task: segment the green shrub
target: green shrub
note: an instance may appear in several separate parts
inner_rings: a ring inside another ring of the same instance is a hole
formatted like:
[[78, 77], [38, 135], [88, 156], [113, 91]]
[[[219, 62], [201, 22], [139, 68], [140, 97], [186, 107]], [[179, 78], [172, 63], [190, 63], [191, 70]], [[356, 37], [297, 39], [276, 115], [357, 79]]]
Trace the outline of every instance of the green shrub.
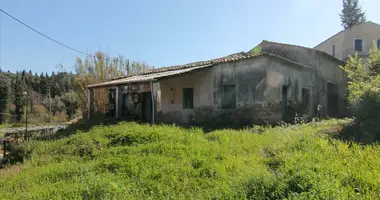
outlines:
[[380, 52], [375, 43], [373, 47], [370, 51], [370, 54], [368, 60], [364, 61], [356, 55], [350, 58], [347, 63], [343, 68], [346, 72], [348, 79], [348, 85], [349, 93], [348, 98], [352, 114], [355, 118], [355, 122], [352, 127], [346, 130], [343, 135], [348, 139], [353, 139], [367, 143], [378, 141], [380, 141], [380, 125], [378, 122], [380, 119], [380, 66]]

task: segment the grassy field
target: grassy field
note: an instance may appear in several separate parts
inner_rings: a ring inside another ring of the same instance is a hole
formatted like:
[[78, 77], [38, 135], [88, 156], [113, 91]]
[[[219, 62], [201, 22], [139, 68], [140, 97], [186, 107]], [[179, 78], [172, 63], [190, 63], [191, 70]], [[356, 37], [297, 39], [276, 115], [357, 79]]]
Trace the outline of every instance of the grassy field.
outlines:
[[26, 142], [23, 147], [31, 154], [22, 166], [17, 165], [12, 173], [12, 167], [0, 171], [0, 199], [7, 199], [285, 199], [380, 199], [380, 145], [361, 146], [354, 143], [346, 143], [335, 139], [328, 133], [336, 131], [345, 121], [331, 120], [321, 122], [294, 126], [250, 129], [238, 131], [232, 130], [220, 130], [205, 134], [199, 129], [184, 129], [172, 126], [153, 126], [130, 123], [122, 123], [112, 126], [100, 126], [92, 128], [89, 132], [79, 132], [71, 137], [54, 141]]
[[7, 128], [11, 126], [7, 124], [6, 124], [0, 124], [0, 129], [5, 128]]
[[[13, 128], [25, 127], [25, 124], [21, 123], [15, 123], [11, 124], [11, 123], [9, 124], [0, 124], [0, 129]], [[31, 127], [35, 126], [37, 125], [32, 124], [27, 125]]]

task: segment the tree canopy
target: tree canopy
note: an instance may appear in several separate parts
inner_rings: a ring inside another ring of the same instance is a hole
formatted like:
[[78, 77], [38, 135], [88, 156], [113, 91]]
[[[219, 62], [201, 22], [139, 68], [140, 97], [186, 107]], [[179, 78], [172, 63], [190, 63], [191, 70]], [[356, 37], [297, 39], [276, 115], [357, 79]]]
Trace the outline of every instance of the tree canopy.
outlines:
[[362, 142], [376, 141], [380, 141], [380, 124], [378, 123], [380, 119], [380, 67], [380, 51], [374, 43], [369, 56], [365, 61], [356, 54], [354, 57], [350, 57], [347, 63], [343, 68], [348, 76], [348, 85], [349, 93], [348, 98], [353, 116], [355, 117], [355, 126], [352, 132], [347, 136], [358, 139]]
[[[84, 58], [77, 58], [75, 68], [75, 74], [63, 71], [49, 74], [44, 72], [39, 75], [31, 70], [24, 70], [16, 73], [6, 72], [0, 72], [0, 123], [9, 122], [21, 122], [27, 109], [31, 120], [36, 120], [36, 123], [48, 122], [52, 117], [57, 119], [54, 121], [65, 121], [69, 119], [77, 117], [82, 111], [86, 111], [87, 97], [87, 85], [108, 81], [114, 78], [122, 76], [136, 74], [152, 67], [142, 62], [131, 61], [121, 56], [114, 59], [102, 52], [96, 52], [94, 56], [88, 56]], [[108, 99], [106, 90], [99, 89], [96, 94], [96, 110], [105, 112]]]
[[359, 0], [343, 0], [343, 7], [342, 12], [340, 15], [342, 26], [346, 29], [352, 28], [352, 27], [361, 23], [366, 22], [366, 18], [365, 13], [361, 8], [359, 4]]

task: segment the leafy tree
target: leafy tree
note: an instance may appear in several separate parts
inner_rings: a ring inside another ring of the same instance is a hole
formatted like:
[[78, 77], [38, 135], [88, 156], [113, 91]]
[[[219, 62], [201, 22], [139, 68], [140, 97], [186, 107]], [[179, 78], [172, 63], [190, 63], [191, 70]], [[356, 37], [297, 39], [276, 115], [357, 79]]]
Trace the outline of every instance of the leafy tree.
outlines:
[[10, 85], [10, 87], [8, 87], [8, 91], [5, 108], [3, 112], [4, 114], [4, 120], [6, 120], [2, 122], [9, 123], [10, 121], [14, 121], [11, 119], [14, 119], [14, 114], [15, 113], [11, 112], [10, 106], [11, 107], [12, 104], [13, 106], [13, 96], [12, 89], [13, 85], [12, 84], [13, 80]]
[[65, 104], [66, 109], [66, 113], [70, 120], [72, 117], [76, 112], [79, 107], [79, 98], [77, 93], [73, 91], [70, 91], [70, 92], [63, 94], [61, 97], [62, 102]]
[[[99, 83], [111, 80], [115, 78], [124, 76], [131, 75], [153, 68], [145, 63], [141, 62], [133, 62], [121, 56], [117, 58], [112, 58], [104, 53], [102, 52], [98, 52], [93, 56], [89, 56], [84, 59], [80, 58], [77, 58], [76, 69], [75, 84], [74, 88], [79, 97], [79, 101], [80, 109], [85, 112], [87, 108], [87, 86], [91, 84]], [[103, 112], [107, 110], [108, 95], [106, 89], [97, 89], [94, 93], [94, 104], [95, 110]]]
[[33, 86], [32, 84], [33, 91], [38, 92], [36, 93], [41, 94], [40, 78], [37, 74], [36, 72], [33, 78], [34, 79], [33, 82]]
[[[66, 119], [66, 115], [71, 118], [74, 114], [86, 112], [87, 98], [87, 85], [97, 83], [108, 81], [114, 78], [135, 74], [153, 68], [142, 62], [136, 62], [128, 60], [121, 56], [116, 58], [112, 58], [102, 52], [98, 52], [93, 56], [89, 56], [83, 59], [77, 58], [76, 74], [64, 71], [58, 72], [52, 72], [50, 76], [44, 72], [39, 75], [36, 73], [33, 75], [31, 70], [24, 70], [15, 73], [7, 72], [0, 72], [0, 113], [9, 113], [13, 115], [17, 121], [21, 121], [25, 106], [27, 106], [31, 122], [38, 122], [38, 120], [46, 120], [41, 122], [47, 122], [49, 118], [50, 103], [48, 98], [49, 90], [51, 94], [52, 116], [54, 120], [55, 115], [62, 119]], [[108, 103], [107, 90], [102, 89], [95, 90], [96, 107], [98, 111], [105, 111]], [[24, 92], [28, 92], [28, 103], [26, 100]], [[0, 123], [4, 122], [4, 118], [0, 116]]]
[[[55, 96], [55, 97], [51, 99], [52, 114], [59, 112], [66, 112], [66, 109], [65, 104], [64, 104], [59, 96]], [[42, 103], [43, 103], [44, 107], [45, 106], [48, 110], [50, 106], [49, 98], [44, 98]]]
[[14, 96], [14, 100], [15, 110], [16, 119], [18, 122], [21, 121], [21, 116], [23, 103], [23, 99], [24, 85], [22, 85], [22, 83], [21, 76], [20, 76], [17, 71], [15, 81], [13, 85]]
[[0, 123], [4, 121], [5, 121], [7, 113], [8, 100], [10, 88], [9, 82], [10, 80], [10, 78], [4, 74], [0, 72]]
[[342, 26], [346, 29], [348, 29], [352, 27], [361, 23], [365, 22], [366, 20], [365, 12], [363, 11], [359, 5], [359, 0], [343, 0], [343, 7], [342, 12], [340, 15]]
[[48, 94], [48, 77], [44, 76], [43, 72], [42, 74], [41, 72], [40, 79], [40, 90], [41, 94], [45, 95]]
[[356, 55], [350, 58], [346, 65], [343, 68], [345, 71], [349, 80], [348, 82], [349, 94], [348, 98], [351, 110], [355, 118], [356, 130], [353, 131], [354, 136], [350, 135], [351, 139], [353, 137], [361, 141], [365, 140], [366, 142], [373, 141], [380, 141], [380, 124], [378, 123], [380, 120], [380, 52], [375, 43], [374, 44], [373, 49], [370, 50], [370, 55], [367, 61], [364, 61]]
[[369, 72], [371, 76], [375, 76], [380, 74], [380, 49], [376, 47], [378, 46], [377, 45], [374, 41], [373, 47], [370, 51], [368, 62], [368, 66]]

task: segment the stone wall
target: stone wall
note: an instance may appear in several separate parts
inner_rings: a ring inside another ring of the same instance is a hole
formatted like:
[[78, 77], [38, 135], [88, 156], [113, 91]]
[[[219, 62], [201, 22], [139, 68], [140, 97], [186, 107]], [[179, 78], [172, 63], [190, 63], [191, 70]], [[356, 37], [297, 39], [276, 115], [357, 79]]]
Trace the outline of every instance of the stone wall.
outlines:
[[[171, 111], [165, 113], [161, 111], [157, 113], [157, 122], [172, 124], [173, 123], [177, 124], [202, 126], [215, 127], [238, 127], [249, 126], [253, 124], [266, 124], [278, 122], [281, 118], [281, 104], [273, 104], [265, 106], [262, 104], [253, 104], [251, 105], [243, 106], [238, 108], [229, 110], [221, 109], [211, 106], [207, 107], [195, 108], [192, 112], [186, 113], [178, 111]], [[187, 119], [185, 120], [179, 120], [184, 118], [184, 113]]]

